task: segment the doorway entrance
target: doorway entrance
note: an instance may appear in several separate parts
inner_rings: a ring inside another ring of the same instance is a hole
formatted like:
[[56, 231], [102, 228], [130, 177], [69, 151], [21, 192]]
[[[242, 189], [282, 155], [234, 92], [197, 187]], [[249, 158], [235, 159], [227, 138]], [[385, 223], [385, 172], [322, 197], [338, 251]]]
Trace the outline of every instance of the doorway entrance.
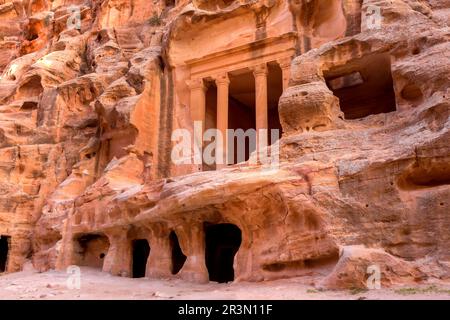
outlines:
[[10, 237], [1, 235], [0, 238], [0, 273], [5, 272], [7, 267], [8, 256], [9, 250]]
[[241, 230], [235, 224], [205, 224], [205, 241], [206, 243], [205, 258], [206, 265], [209, 273], [209, 280], [221, 283], [230, 282], [234, 280], [234, 267], [233, 269], [234, 258], [241, 244], [242, 240]]
[[148, 259], [150, 252], [150, 247], [148, 241], [145, 239], [140, 239], [132, 241], [133, 266], [132, 271], [133, 278], [141, 278], [145, 277], [146, 273], [146, 268]]
[[391, 71], [391, 59], [389, 54], [373, 54], [351, 62], [343, 66], [337, 67], [326, 72], [324, 74], [328, 86], [339, 99], [340, 103], [340, 107], [344, 114], [346, 119], [360, 119], [374, 114], [387, 113], [396, 111], [396, 102]]

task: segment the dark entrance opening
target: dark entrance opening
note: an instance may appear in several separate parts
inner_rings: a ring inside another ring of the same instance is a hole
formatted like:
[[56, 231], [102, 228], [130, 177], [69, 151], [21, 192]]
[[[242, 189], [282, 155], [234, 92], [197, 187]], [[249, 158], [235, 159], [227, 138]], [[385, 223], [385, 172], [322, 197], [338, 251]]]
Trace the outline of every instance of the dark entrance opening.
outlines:
[[148, 259], [150, 252], [150, 247], [148, 241], [145, 239], [141, 239], [132, 241], [133, 259], [133, 278], [141, 278], [145, 277], [146, 273], [146, 268]]
[[169, 237], [171, 249], [172, 265], [172, 271], [171, 271], [173, 275], [177, 274], [182, 268], [187, 258], [182, 251], [176, 233], [172, 230]]
[[324, 74], [328, 86], [339, 99], [341, 109], [344, 113], [346, 119], [354, 119], [363, 118], [370, 115], [396, 111], [396, 103], [391, 72], [391, 63], [389, 54], [374, 54], [351, 62], [346, 65], [340, 66], [330, 70]]
[[165, 0], [165, 6], [170, 8], [175, 6], [176, 5], [176, 1], [174, 0]]
[[10, 237], [8, 236], [2, 236], [4, 235], [0, 236], [0, 273], [5, 272], [6, 270], [8, 258], [9, 247]]
[[209, 279], [216, 282], [223, 283], [229, 282], [234, 280], [234, 271], [233, 264], [235, 255], [239, 249], [242, 239], [241, 230], [236, 225], [230, 224], [219, 224], [213, 225], [209, 224], [205, 224], [205, 241], [206, 243], [205, 258], [206, 265], [209, 273]]

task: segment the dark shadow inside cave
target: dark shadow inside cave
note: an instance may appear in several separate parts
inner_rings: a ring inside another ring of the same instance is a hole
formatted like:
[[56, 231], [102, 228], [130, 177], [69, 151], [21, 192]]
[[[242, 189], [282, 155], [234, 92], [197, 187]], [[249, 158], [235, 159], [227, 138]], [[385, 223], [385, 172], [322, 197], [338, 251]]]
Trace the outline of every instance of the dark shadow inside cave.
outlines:
[[150, 247], [148, 241], [145, 239], [140, 239], [132, 241], [133, 259], [133, 278], [141, 278], [145, 277], [146, 273], [146, 268], [148, 259], [150, 252]]
[[242, 242], [242, 237], [241, 230], [236, 225], [230, 224], [205, 224], [205, 240], [206, 244], [205, 257], [206, 264], [209, 274], [209, 280], [221, 283], [230, 282], [234, 280], [234, 267], [233, 269], [234, 258]]

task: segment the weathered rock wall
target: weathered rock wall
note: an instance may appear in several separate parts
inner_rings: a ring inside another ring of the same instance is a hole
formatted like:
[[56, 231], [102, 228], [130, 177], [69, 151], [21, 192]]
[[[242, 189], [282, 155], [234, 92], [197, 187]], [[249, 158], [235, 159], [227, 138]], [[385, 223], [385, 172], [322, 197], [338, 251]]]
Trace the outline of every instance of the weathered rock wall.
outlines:
[[[234, 224], [241, 231], [241, 242], [234, 260], [234, 278], [240, 280], [258, 281], [283, 277], [313, 275], [315, 285], [331, 288], [365, 286], [368, 265], [380, 266], [383, 285], [450, 278], [450, 119], [450, 78], [449, 5], [444, 1], [381, 0], [343, 1], [177, 1], [169, 8], [164, 1], [122, 1], [62, 2], [20, 1], [0, 5], [0, 49], [0, 69], [4, 70], [0, 81], [0, 159], [0, 234], [12, 237], [7, 271], [18, 271], [28, 257], [37, 269], [62, 268], [75, 263], [92, 265], [117, 275], [132, 276], [132, 241], [146, 238], [152, 247], [146, 275], [157, 277], [174, 276], [173, 244], [169, 235], [174, 231], [186, 260], [177, 276], [194, 281], [209, 281], [205, 258], [206, 224]], [[188, 71], [185, 62], [241, 45], [285, 34], [296, 34], [296, 57], [292, 63], [289, 87], [283, 92], [278, 109], [284, 137], [279, 141], [280, 166], [273, 168], [242, 164], [217, 171], [196, 172], [193, 166], [176, 166], [170, 162], [171, 132], [178, 128], [192, 129], [189, 106]], [[81, 29], [68, 29], [69, 5], [80, 5]], [[374, 29], [365, 13], [371, 5], [381, 9], [383, 27]], [[79, 247], [87, 235], [97, 237], [92, 247]]]

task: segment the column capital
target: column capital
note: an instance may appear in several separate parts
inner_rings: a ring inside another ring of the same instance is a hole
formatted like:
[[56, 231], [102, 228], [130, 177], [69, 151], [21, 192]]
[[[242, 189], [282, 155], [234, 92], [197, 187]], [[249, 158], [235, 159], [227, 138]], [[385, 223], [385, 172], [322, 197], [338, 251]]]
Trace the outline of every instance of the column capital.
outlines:
[[194, 78], [186, 81], [186, 83], [191, 90], [199, 89], [206, 90], [205, 82], [204, 84], [203, 78]]
[[259, 65], [258, 65], [251, 68], [251, 69], [253, 72], [254, 76], [264, 75], [267, 76], [268, 72], [268, 68], [266, 63], [264, 63]]
[[293, 58], [291, 57], [284, 57], [286, 58], [281, 58], [277, 60], [277, 62], [279, 65], [281, 69], [290, 68], [292, 61]]
[[225, 84], [229, 85], [228, 84], [230, 83], [230, 79], [229, 78], [228, 73], [221, 73], [223, 74], [218, 74], [213, 77], [215, 81], [216, 85]]

